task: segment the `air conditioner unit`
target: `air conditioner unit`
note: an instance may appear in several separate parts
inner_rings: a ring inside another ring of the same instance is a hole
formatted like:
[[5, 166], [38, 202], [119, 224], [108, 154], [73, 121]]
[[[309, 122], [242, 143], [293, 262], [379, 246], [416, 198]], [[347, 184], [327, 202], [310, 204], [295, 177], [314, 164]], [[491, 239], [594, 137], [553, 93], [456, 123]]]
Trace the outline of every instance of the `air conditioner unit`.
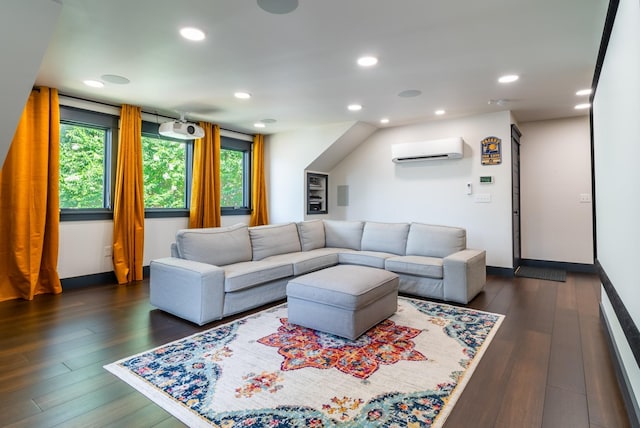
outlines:
[[167, 137], [186, 140], [200, 138], [204, 137], [204, 129], [193, 123], [174, 120], [176, 121], [171, 121], [160, 124], [159, 130], [159, 134]]
[[442, 139], [416, 142], [402, 143], [392, 145], [392, 162], [399, 163], [412, 162], [429, 160], [450, 159], [458, 159], [463, 157], [463, 146], [465, 141], [460, 137]]

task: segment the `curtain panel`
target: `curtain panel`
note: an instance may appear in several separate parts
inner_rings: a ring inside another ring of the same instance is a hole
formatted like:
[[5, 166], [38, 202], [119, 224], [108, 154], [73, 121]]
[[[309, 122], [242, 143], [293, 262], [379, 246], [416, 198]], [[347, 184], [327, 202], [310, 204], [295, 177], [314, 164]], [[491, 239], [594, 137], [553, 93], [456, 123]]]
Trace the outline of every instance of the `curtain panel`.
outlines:
[[218, 227], [221, 223], [220, 192], [220, 150], [221, 144], [219, 126], [204, 122], [200, 122], [200, 126], [205, 130], [204, 138], [194, 140], [194, 154], [192, 178], [192, 186], [189, 224], [190, 228]]
[[58, 93], [56, 89], [42, 87], [33, 89], [28, 99], [0, 174], [0, 260], [0, 301], [18, 298], [32, 300], [35, 295], [46, 293], [60, 293], [62, 289], [57, 271], [59, 228], [59, 114]]
[[264, 135], [258, 134], [254, 137], [253, 146], [252, 173], [252, 186], [251, 190], [252, 208], [252, 212], [249, 225], [252, 226], [265, 225], [269, 223], [268, 216], [267, 198], [264, 168]]
[[121, 111], [118, 151], [116, 173], [116, 183], [114, 195], [113, 226], [113, 264], [118, 283], [123, 284], [143, 279], [144, 216], [144, 205], [141, 130], [142, 124], [140, 107], [123, 105]]

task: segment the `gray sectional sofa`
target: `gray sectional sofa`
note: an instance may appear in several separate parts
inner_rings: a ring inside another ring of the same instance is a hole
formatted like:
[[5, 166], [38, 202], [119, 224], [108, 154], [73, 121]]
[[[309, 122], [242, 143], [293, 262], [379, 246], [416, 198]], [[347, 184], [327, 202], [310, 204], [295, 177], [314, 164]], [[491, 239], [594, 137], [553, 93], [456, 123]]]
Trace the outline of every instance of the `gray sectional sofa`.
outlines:
[[171, 257], [153, 260], [150, 265], [150, 303], [165, 311], [200, 325], [271, 302], [286, 298], [286, 283], [294, 277], [339, 264], [354, 264], [389, 270], [399, 275], [399, 291], [413, 295], [466, 304], [481, 291], [486, 281], [485, 250], [466, 249], [466, 231], [462, 228], [415, 223], [387, 223], [364, 221], [312, 220], [303, 222], [251, 227], [240, 224], [228, 227], [179, 230], [171, 249]]

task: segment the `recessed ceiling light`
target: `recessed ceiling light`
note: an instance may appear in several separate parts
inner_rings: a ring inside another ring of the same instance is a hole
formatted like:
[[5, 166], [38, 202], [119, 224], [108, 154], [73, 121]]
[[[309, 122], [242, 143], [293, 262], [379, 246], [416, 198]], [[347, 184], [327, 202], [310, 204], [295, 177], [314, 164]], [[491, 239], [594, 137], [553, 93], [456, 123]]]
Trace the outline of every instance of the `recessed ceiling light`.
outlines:
[[592, 89], [588, 88], [590, 89], [583, 89], [576, 92], [576, 95], [579, 96], [583, 96], [590, 95], [592, 91]]
[[364, 56], [359, 58], [358, 58], [357, 62], [359, 66], [366, 67], [370, 67], [375, 65], [378, 63], [378, 59], [376, 57], [370, 56]]
[[247, 92], [243, 92], [242, 91], [238, 92], [235, 92], [234, 95], [236, 98], [241, 99], [247, 99], [251, 98], [251, 94]]
[[254, 127], [259, 128], [265, 128], [266, 126], [265, 124], [261, 122], [256, 122], [258, 123], [254, 123]]
[[268, 118], [269, 119], [265, 119], [261, 120], [262, 123], [269, 124], [276, 123], [277, 121], [276, 119]]
[[406, 90], [402, 91], [399, 93], [398, 94], [399, 97], [407, 98], [416, 97], [422, 94], [423, 93], [419, 90], [411, 89], [410, 90]]
[[257, 3], [260, 8], [269, 13], [276, 14], [286, 14], [292, 12], [297, 8], [299, 3], [298, 0], [257, 0]]
[[130, 83], [130, 80], [122, 76], [109, 74], [105, 74], [101, 76], [101, 79], [107, 82], [115, 84], [126, 84]]
[[185, 27], [179, 30], [182, 37], [189, 40], [194, 41], [201, 41], [205, 39], [205, 33], [201, 30], [197, 28], [193, 27]]
[[441, 109], [440, 109], [433, 112], [437, 115], [443, 115], [447, 112], [445, 110]]
[[100, 88], [104, 87], [104, 83], [100, 81], [94, 80], [84, 80], [83, 83], [88, 86], [95, 88]]
[[380, 123], [383, 124], [387, 124], [391, 121], [387, 118], [382, 118], [381, 120], [380, 118]]
[[587, 109], [591, 107], [591, 104], [589, 103], [582, 103], [584, 104], [579, 104], [574, 107], [575, 109], [579, 110], [583, 109]]
[[519, 78], [519, 76], [517, 75], [503, 75], [505, 76], [501, 76], [498, 80], [498, 82], [503, 83], [509, 83], [517, 81]]
[[362, 105], [358, 104], [352, 104], [347, 107], [349, 111], [358, 111], [362, 109]]

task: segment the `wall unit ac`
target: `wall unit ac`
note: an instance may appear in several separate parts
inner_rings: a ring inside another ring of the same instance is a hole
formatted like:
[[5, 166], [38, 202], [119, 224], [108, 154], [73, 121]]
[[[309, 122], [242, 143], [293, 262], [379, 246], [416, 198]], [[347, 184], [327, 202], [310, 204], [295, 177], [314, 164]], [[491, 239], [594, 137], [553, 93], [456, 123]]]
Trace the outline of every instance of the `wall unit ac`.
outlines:
[[401, 143], [392, 145], [392, 162], [399, 163], [412, 162], [429, 160], [450, 159], [458, 159], [463, 157], [463, 150], [464, 142], [461, 137], [448, 138], [435, 140], [405, 143]]

